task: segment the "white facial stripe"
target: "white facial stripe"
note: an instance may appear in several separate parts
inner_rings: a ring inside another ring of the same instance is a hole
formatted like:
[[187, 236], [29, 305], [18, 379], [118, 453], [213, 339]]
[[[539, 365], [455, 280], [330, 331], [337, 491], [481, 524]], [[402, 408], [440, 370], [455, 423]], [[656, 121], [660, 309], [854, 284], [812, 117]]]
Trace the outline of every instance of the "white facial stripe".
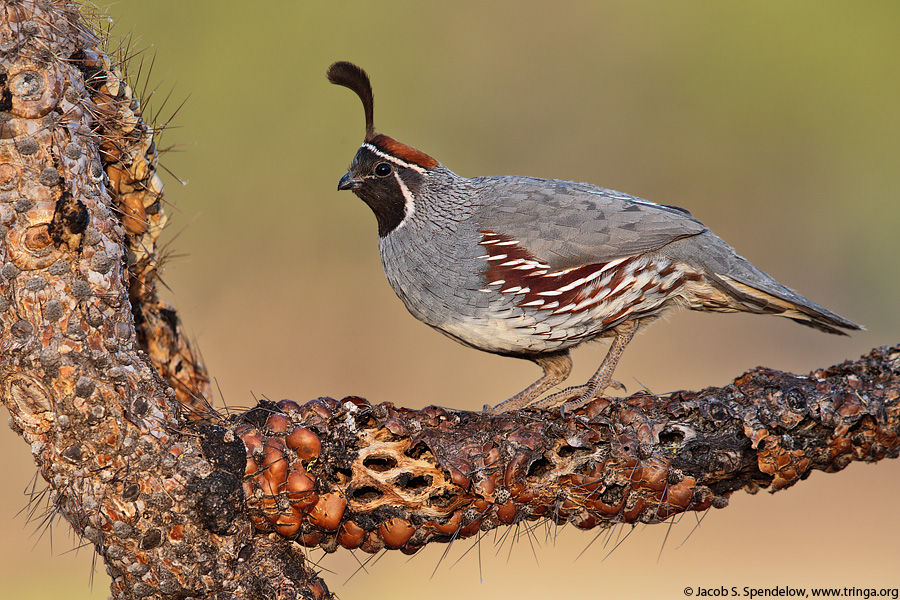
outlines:
[[418, 165], [408, 163], [381, 151], [374, 146], [368, 143], [365, 143], [361, 146], [382, 158], [390, 161], [400, 166], [412, 169], [423, 175], [427, 171]]
[[396, 170], [393, 174], [396, 181], [397, 181], [405, 200], [405, 214], [403, 219], [397, 227], [398, 230], [403, 227], [407, 221], [407, 220], [411, 218], [415, 209], [413, 195], [402, 180]]

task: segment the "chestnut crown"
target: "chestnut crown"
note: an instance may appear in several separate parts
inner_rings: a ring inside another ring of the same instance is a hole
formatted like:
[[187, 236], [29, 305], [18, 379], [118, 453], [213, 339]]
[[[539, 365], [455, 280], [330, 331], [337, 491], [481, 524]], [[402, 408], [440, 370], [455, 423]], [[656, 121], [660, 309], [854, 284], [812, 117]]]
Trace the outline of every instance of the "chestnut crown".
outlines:
[[405, 220], [415, 212], [415, 198], [422, 188], [426, 175], [440, 163], [425, 153], [383, 134], [376, 134], [373, 119], [373, 94], [369, 77], [363, 69], [349, 62], [334, 62], [328, 69], [327, 75], [330, 82], [353, 90], [363, 103], [366, 123], [366, 133], [363, 143], [357, 152], [348, 171], [341, 179], [338, 185], [338, 190], [351, 190], [371, 208], [377, 219], [379, 235], [383, 237], [404, 224]]

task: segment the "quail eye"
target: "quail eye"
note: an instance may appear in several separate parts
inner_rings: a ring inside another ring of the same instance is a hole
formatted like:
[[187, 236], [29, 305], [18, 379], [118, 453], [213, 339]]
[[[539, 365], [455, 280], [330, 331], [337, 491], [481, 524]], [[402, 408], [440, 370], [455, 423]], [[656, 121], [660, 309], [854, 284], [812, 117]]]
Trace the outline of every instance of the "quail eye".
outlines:
[[390, 175], [393, 170], [392, 166], [388, 163], [379, 163], [374, 170], [375, 175], [379, 177], [385, 177]]

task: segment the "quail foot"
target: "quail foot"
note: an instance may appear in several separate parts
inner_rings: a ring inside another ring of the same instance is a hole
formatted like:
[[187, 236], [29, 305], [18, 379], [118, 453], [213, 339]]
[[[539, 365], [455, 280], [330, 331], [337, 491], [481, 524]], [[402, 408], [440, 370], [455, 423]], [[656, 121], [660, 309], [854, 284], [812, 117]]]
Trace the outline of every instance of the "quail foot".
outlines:
[[[421, 151], [374, 131], [372, 89], [366, 72], [350, 62], [334, 62], [327, 72], [330, 82], [352, 89], [362, 99], [367, 127], [364, 140], [337, 189], [352, 191], [370, 207], [377, 220], [380, 253], [387, 280], [414, 317], [463, 344], [487, 352], [534, 361], [544, 374], [527, 388], [494, 407], [497, 412], [527, 407], [576, 409], [616, 383], [611, 378], [621, 354], [637, 331], [672, 308], [779, 315], [834, 335], [862, 328], [797, 294], [752, 265], [683, 208], [657, 204], [620, 192], [572, 181], [509, 176], [464, 178]], [[614, 338], [605, 359], [587, 383], [540, 397], [567, 378], [573, 365], [568, 351], [575, 346], [603, 337]]]

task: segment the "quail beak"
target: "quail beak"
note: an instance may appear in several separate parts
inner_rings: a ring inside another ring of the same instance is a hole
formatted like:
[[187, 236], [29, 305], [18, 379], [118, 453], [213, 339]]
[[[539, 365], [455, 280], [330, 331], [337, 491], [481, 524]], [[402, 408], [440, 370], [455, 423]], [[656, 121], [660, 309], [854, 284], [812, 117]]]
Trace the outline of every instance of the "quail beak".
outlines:
[[362, 184], [362, 180], [360, 179], [353, 178], [350, 171], [342, 176], [338, 184], [338, 191], [347, 190], [353, 190], [357, 188]]

